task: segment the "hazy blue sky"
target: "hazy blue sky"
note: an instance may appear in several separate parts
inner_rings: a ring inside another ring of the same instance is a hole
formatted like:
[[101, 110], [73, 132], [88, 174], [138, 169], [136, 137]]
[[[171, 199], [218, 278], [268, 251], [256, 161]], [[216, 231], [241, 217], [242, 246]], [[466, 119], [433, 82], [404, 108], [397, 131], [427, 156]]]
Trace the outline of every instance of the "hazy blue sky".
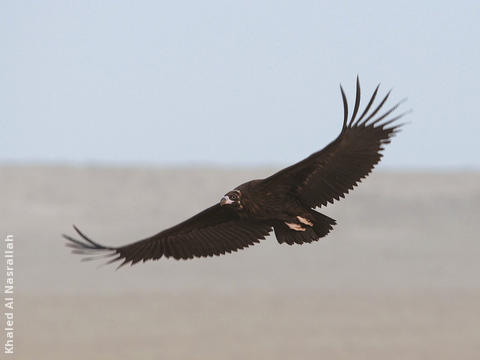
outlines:
[[415, 110], [407, 119], [410, 123], [387, 150], [382, 166], [393, 168], [429, 167], [480, 168], [480, 1], [415, 1], [407, 2], [373, 1], [343, 2], [337, 1], [43, 1], [2, 1], [0, 7], [0, 163], [25, 162], [89, 164], [202, 164], [239, 165], [286, 164], [297, 160], [322, 147], [336, 136], [341, 127], [342, 107], [338, 84], [342, 82], [352, 102], [356, 75], [360, 75], [365, 96], [380, 81], [384, 90], [394, 87], [392, 102], [408, 96], [408, 103], [402, 108]]

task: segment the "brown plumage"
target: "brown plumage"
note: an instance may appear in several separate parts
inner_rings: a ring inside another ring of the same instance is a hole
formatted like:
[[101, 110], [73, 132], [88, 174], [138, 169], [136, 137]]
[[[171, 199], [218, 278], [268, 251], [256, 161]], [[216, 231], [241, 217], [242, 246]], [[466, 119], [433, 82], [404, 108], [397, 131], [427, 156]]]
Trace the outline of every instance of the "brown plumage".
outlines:
[[345, 94], [341, 87], [344, 110], [343, 128], [338, 137], [323, 149], [265, 179], [251, 181], [241, 185], [228, 193], [216, 204], [185, 221], [148, 238], [120, 247], [110, 247], [101, 245], [91, 240], [74, 226], [81, 240], [64, 235], [74, 253], [89, 255], [95, 259], [96, 255], [115, 256], [108, 262], [122, 261], [120, 266], [128, 263], [172, 257], [176, 259], [186, 259], [224, 254], [239, 250], [254, 244], [265, 238], [273, 229], [279, 243], [298, 244], [315, 241], [329, 233], [335, 224], [335, 220], [312, 209], [323, 206], [342, 198], [369, 174], [382, 157], [383, 146], [388, 143], [393, 135], [398, 132], [401, 125], [395, 123], [403, 114], [388, 118], [398, 107], [400, 103], [378, 115], [389, 96], [390, 91], [377, 105], [373, 106], [379, 87], [376, 88], [367, 105], [357, 118], [360, 106], [360, 85], [357, 77], [356, 98], [352, 116], [348, 119], [348, 106]]

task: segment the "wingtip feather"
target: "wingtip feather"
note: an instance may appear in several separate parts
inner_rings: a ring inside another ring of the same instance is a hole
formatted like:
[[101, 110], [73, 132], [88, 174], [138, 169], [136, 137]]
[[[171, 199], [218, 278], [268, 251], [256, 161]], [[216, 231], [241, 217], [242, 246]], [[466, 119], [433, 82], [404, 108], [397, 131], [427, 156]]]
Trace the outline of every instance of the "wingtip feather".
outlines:
[[356, 85], [356, 94], [354, 108], [350, 121], [348, 125], [349, 126], [351, 126], [353, 123], [357, 114], [359, 108], [361, 96], [361, 91], [359, 77], [357, 74]]
[[344, 117], [343, 124], [343, 128], [344, 130], [347, 126], [348, 116], [348, 104], [346, 96], [343, 88], [341, 84], [340, 83], [340, 87], [342, 98], [344, 110]]

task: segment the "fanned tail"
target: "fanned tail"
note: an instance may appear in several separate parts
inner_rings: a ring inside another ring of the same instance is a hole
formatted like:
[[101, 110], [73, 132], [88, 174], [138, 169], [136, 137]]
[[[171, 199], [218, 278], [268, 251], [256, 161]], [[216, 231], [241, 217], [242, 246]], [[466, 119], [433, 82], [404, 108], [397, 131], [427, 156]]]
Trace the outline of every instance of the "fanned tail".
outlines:
[[290, 245], [297, 244], [309, 243], [316, 241], [325, 236], [331, 231], [336, 223], [335, 220], [325, 215], [314, 210], [309, 210], [310, 213], [313, 219], [312, 226], [306, 225], [302, 226], [304, 230], [296, 230], [289, 227], [283, 222], [279, 222], [273, 226], [278, 243], [285, 243]]

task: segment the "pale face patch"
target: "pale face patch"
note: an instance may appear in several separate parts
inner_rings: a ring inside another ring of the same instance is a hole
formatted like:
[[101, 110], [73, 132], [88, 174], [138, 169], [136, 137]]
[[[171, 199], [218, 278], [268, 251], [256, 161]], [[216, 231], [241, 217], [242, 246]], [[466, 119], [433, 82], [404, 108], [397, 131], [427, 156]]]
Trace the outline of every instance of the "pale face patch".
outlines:
[[306, 225], [313, 226], [313, 223], [307, 219], [300, 216], [297, 216], [297, 219], [302, 223]]
[[305, 231], [307, 230], [300, 225], [301, 224], [291, 223], [285, 222], [286, 225], [291, 229], [297, 231]]
[[228, 205], [233, 203], [233, 201], [229, 198], [230, 197], [226, 195], [221, 199], [220, 203], [223, 207], [223, 205]]
[[243, 207], [240, 200], [241, 196], [241, 192], [236, 189], [229, 192], [221, 199], [220, 204], [221, 206], [230, 205], [234, 206], [234, 207], [242, 209]]

